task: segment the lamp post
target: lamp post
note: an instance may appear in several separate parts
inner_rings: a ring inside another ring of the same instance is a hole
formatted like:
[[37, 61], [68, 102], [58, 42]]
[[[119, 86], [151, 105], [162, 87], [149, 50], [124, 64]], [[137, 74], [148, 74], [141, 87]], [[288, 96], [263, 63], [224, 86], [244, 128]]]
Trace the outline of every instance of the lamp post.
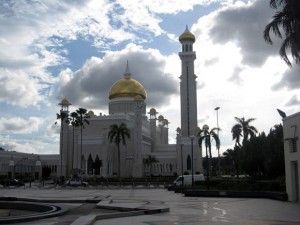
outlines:
[[204, 130], [205, 138], [206, 155], [207, 161], [207, 169], [206, 173], [207, 179], [207, 190], [209, 190], [209, 170], [210, 168], [208, 156], [208, 150], [207, 148], [210, 141], [210, 135], [207, 135], [208, 129], [209, 131], [209, 127], [208, 125], [204, 125], [202, 129]]
[[[218, 175], [220, 176], [221, 175], [220, 164], [220, 157], [219, 146], [217, 150], [218, 150]], [[218, 115], [218, 111], [220, 108], [221, 107], [217, 107], [213, 110], [216, 110], [217, 114], [217, 133], [219, 139], [219, 128]]]
[[182, 179], [184, 179], [183, 174], [183, 145], [182, 141], [180, 145], [181, 147], [181, 174], [182, 178], [181, 176], [182, 180], [181, 178], [182, 186], [182, 188], [184, 184], [184, 180]]
[[194, 163], [193, 160], [194, 162], [193, 151], [193, 141], [195, 137], [196, 136], [192, 135], [190, 136], [191, 144], [191, 148], [192, 162], [192, 186], [194, 186]]

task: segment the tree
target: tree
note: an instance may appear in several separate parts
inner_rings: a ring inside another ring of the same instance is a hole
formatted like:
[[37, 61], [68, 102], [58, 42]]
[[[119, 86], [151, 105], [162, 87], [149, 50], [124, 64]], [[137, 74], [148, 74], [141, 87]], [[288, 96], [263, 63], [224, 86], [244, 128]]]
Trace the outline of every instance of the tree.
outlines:
[[228, 149], [224, 152], [223, 153], [224, 156], [232, 162], [232, 166], [234, 169], [237, 176], [237, 178], [239, 178], [241, 163], [241, 155], [242, 151], [241, 147], [240, 147], [236, 145], [234, 148], [235, 149]]
[[152, 164], [154, 163], [158, 163], [159, 161], [155, 156], [149, 155], [148, 156], [148, 157], [143, 159], [143, 163], [148, 166], [150, 167], [150, 179], [151, 181], [152, 171]]
[[119, 183], [121, 179], [120, 172], [121, 174], [120, 161], [120, 146], [121, 142], [125, 147], [126, 143], [126, 138], [130, 139], [130, 131], [127, 127], [125, 123], [121, 123], [118, 127], [117, 123], [110, 126], [110, 130], [108, 134], [108, 138], [110, 143], [114, 143], [117, 147], [118, 153], [118, 169]]
[[87, 113], [87, 109], [83, 108], [80, 108], [76, 110], [77, 116], [78, 114], [77, 118], [77, 122], [80, 127], [81, 133], [81, 140], [80, 144], [81, 142], [80, 149], [80, 168], [82, 171], [82, 138], [84, 126], [85, 122], [87, 124], [89, 124], [88, 118], [90, 118], [90, 117]]
[[271, 178], [275, 178], [286, 175], [285, 174], [284, 151], [283, 128], [282, 124], [278, 124], [280, 125], [275, 125], [270, 131], [270, 132], [267, 137], [269, 145], [268, 151], [265, 154], [265, 159], [264, 163], [265, 167], [266, 175]]
[[279, 51], [281, 58], [291, 67], [292, 65], [287, 55], [286, 51], [290, 48], [292, 56], [296, 62], [296, 64], [300, 64], [300, 4], [300, 0], [270, 0], [270, 6], [276, 9], [280, 8], [280, 11], [276, 12], [271, 21], [265, 28], [264, 33], [264, 38], [267, 43], [271, 44], [273, 43], [270, 36], [270, 32], [274, 33], [274, 35], [282, 39], [283, 39], [283, 31], [285, 36]]
[[266, 136], [264, 132], [263, 132], [257, 136], [253, 137], [248, 141], [244, 144], [243, 148], [242, 169], [249, 175], [253, 177], [259, 178], [260, 177], [265, 177], [265, 160], [270, 156], [266, 156], [265, 152], [267, 152], [269, 148], [269, 144]]
[[216, 145], [216, 148], [219, 149], [220, 147], [220, 140], [218, 134], [215, 132], [219, 129], [217, 128], [212, 128], [210, 131], [208, 127], [208, 129], [204, 129], [199, 131], [197, 136], [199, 137], [198, 142], [200, 149], [202, 146], [202, 144], [204, 140], [206, 151], [206, 155], [208, 155], [207, 150], [209, 151], [209, 158], [211, 159], [207, 159], [208, 161], [208, 166], [209, 170], [211, 169], [210, 165], [211, 165], [210, 161], [212, 160], [211, 143], [213, 139], [214, 140]]
[[42, 178], [46, 179], [46, 178], [50, 177], [51, 173], [51, 168], [48, 166], [43, 166], [42, 169]]
[[243, 138], [243, 142], [242, 140], [243, 145], [249, 138], [249, 136], [252, 137], [257, 133], [257, 129], [249, 124], [256, 119], [252, 118], [251, 118], [247, 120], [243, 117], [242, 118], [234, 117], [235, 119], [238, 123], [233, 126], [231, 131], [232, 133], [233, 140], [235, 140], [237, 145], [240, 147], [243, 146], [240, 144], [240, 140], [242, 136]]
[[266, 136], [264, 132], [255, 137], [251, 138], [243, 147], [244, 151], [242, 162], [242, 169], [248, 174], [253, 177], [259, 177], [270, 178], [274, 179], [285, 175], [284, 157], [283, 134], [283, 128], [281, 124], [280, 125], [276, 125], [271, 129], [269, 134]]
[[74, 138], [75, 134], [75, 128], [78, 127], [79, 127], [79, 122], [78, 117], [79, 117], [77, 113], [78, 112], [72, 112], [69, 117], [69, 119], [68, 119], [73, 128], [73, 139], [72, 144], [73, 142], [72, 147], [72, 165], [71, 167], [73, 171], [74, 167], [73, 169], [74, 166], [74, 156], [75, 136]]
[[100, 169], [103, 165], [102, 160], [99, 159], [98, 155], [97, 155], [95, 160], [92, 165], [92, 169], [94, 170], [96, 175], [100, 175]]
[[253, 177], [258, 178], [270, 178], [272, 179], [284, 176], [285, 172], [284, 159], [283, 132], [283, 128], [281, 124], [280, 125], [276, 125], [271, 129], [269, 134], [267, 135], [263, 132], [257, 135], [252, 137], [247, 141], [245, 142], [243, 146], [236, 145], [234, 150], [230, 150], [222, 155], [227, 155], [227, 160], [230, 156], [234, 162], [235, 167], [236, 165], [236, 170], [238, 169]]

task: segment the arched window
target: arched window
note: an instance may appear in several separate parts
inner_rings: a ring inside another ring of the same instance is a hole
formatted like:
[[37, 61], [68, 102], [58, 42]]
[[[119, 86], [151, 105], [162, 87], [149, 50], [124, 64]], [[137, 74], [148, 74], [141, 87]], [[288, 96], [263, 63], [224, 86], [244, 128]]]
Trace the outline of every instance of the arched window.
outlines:
[[185, 51], [188, 52], [188, 44], [186, 44], [185, 47]]
[[94, 163], [92, 158], [91, 155], [91, 153], [88, 158], [88, 172], [87, 170], [88, 174], [93, 174], [93, 163]]
[[102, 161], [100, 160], [98, 155], [97, 155], [94, 163], [93, 164], [93, 168], [95, 172], [95, 175], [100, 175], [100, 167], [102, 167]]
[[191, 170], [191, 159], [190, 155], [188, 155], [187, 160], [187, 170]]
[[170, 164], [170, 172], [173, 172], [173, 166], [174, 165]]

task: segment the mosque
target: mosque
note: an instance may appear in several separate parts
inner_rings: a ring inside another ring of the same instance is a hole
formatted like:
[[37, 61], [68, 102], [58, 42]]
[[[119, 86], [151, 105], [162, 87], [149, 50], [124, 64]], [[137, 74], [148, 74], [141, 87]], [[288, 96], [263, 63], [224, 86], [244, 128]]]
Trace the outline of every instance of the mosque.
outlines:
[[[197, 76], [194, 73], [194, 61], [196, 58], [196, 54], [193, 50], [193, 45], [195, 41], [195, 36], [187, 29], [180, 35], [179, 40], [182, 46], [182, 50], [179, 54], [181, 62], [180, 88], [181, 110], [181, 128], [177, 128], [176, 144], [169, 144], [168, 139], [168, 127], [169, 121], [161, 115], [159, 117], [156, 109], [152, 108], [148, 110], [146, 105], [147, 93], [141, 82], [134, 79], [134, 74], [131, 74], [128, 62], [122, 78], [114, 83], [110, 89], [108, 95], [109, 100], [108, 109], [109, 115], [95, 115], [93, 111], [88, 111], [89, 119], [88, 117], [89, 125], [85, 125], [84, 129], [75, 128], [63, 121], [61, 125], [60, 142], [60, 155], [39, 155], [39, 160], [45, 165], [49, 165], [48, 158], [51, 158], [51, 165], [53, 169], [51, 175], [70, 177], [75, 173], [79, 173], [89, 176], [111, 177], [118, 176], [118, 153], [117, 148], [114, 143], [109, 143], [108, 134], [111, 125], [124, 123], [130, 131], [130, 139], [126, 139], [126, 145], [120, 145], [120, 165], [121, 177], [143, 177], [151, 175], [156, 176], [173, 176], [177, 174], [188, 173], [203, 173], [202, 162], [202, 152], [198, 145], [195, 137], [197, 134], [197, 97], [196, 80]], [[69, 107], [71, 104], [67, 99], [63, 99], [59, 104], [64, 114], [69, 114]], [[143, 163], [150, 156], [154, 157], [158, 160], [151, 165]], [[54, 157], [58, 161], [52, 161]], [[17, 154], [13, 157], [18, 158]]]

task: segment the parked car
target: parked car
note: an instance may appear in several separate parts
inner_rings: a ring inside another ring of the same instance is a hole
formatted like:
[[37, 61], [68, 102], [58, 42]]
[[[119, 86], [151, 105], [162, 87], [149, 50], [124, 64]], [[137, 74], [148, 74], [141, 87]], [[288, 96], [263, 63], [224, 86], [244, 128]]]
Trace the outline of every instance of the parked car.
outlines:
[[23, 186], [24, 184], [25, 183], [16, 179], [4, 179], [6, 180], [1, 180], [0, 184], [4, 186]]
[[194, 176], [190, 175], [185, 175], [177, 177], [173, 183], [174, 186], [181, 186], [183, 182], [183, 185], [191, 185], [192, 183], [192, 178], [194, 178], [194, 182], [203, 181], [205, 180], [205, 178], [203, 174], [195, 174]]
[[73, 178], [71, 179], [70, 179], [66, 181], [65, 182], [66, 185], [73, 186], [87, 186], [88, 184], [89, 183], [82, 180], [79, 178]]

